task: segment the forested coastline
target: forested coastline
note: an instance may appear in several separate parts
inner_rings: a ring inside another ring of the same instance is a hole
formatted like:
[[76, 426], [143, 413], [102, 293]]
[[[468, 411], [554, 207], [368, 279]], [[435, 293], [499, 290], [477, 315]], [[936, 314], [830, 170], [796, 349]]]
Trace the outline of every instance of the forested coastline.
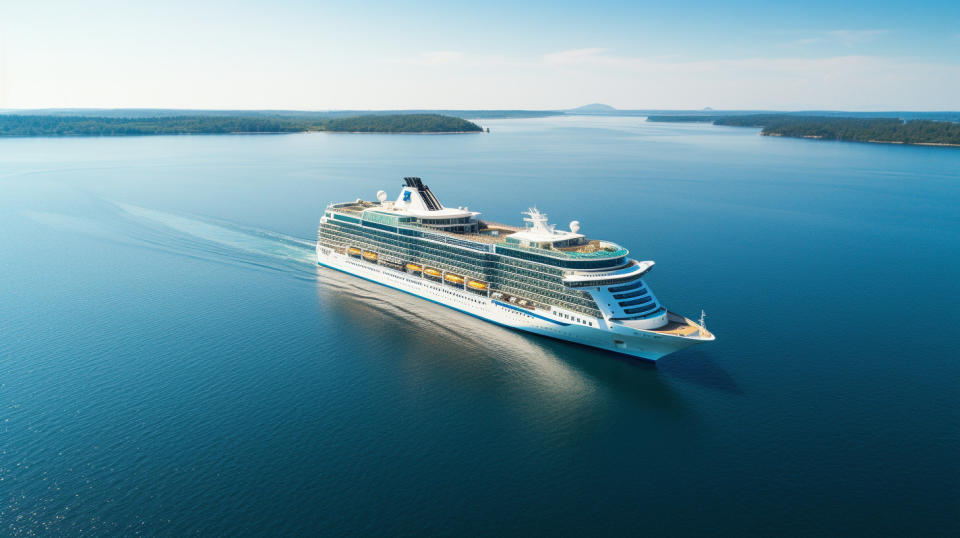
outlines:
[[724, 126], [761, 127], [761, 135], [862, 142], [931, 145], [960, 146], [960, 123], [917, 119], [906, 121], [899, 118], [855, 118], [777, 114], [758, 114], [730, 116], [683, 115], [650, 115], [647, 121], [660, 122], [706, 122]]
[[48, 136], [118, 136], [252, 133], [285, 133], [315, 131], [387, 133], [454, 133], [481, 132], [481, 128], [473, 122], [450, 116], [435, 114], [368, 115], [343, 118], [319, 118], [203, 116], [137, 117], [136, 118], [44, 115], [12, 115], [0, 115], [0, 136], [13, 137]]

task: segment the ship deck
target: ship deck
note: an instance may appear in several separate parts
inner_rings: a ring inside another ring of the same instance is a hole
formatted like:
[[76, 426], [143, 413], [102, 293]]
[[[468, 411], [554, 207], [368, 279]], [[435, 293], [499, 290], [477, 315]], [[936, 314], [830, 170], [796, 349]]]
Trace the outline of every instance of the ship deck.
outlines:
[[380, 205], [373, 202], [358, 200], [358, 201], [339, 206], [331, 209], [335, 211], [339, 211], [347, 213], [362, 213], [366, 209], [379, 206]]
[[582, 245], [578, 245], [569, 247], [555, 247], [550, 250], [554, 250], [565, 253], [592, 253], [605, 251], [609, 250], [604, 247], [601, 241], [597, 240], [589, 240], [588, 242]]
[[657, 333], [678, 336], [690, 337], [698, 335], [706, 339], [712, 339], [713, 335], [707, 330], [691, 320], [668, 311], [668, 323], [664, 326], [657, 329], [651, 329], [648, 331]]
[[[422, 226], [413, 226], [413, 227], [434, 233], [484, 244], [500, 244], [505, 243], [505, 237], [511, 234], [524, 231], [525, 228], [484, 220], [480, 220], [480, 233], [456, 233], [437, 228]], [[608, 252], [613, 252], [600, 241], [596, 240], [590, 240], [582, 245], [567, 247], [535, 249], [548, 254], [559, 255], [565, 257], [572, 257], [584, 254], [589, 255], [602, 255]], [[330, 208], [333, 211], [349, 214], [354, 217], [358, 217], [367, 209], [379, 207], [379, 203], [363, 200], [357, 201]], [[409, 224], [402, 224], [402, 226], [412, 226]]]

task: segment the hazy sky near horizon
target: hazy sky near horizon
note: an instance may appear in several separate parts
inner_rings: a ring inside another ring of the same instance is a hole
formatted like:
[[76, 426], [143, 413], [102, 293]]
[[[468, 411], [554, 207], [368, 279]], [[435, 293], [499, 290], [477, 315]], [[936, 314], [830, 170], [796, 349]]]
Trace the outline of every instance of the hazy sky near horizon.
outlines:
[[416, 108], [557, 109], [601, 101], [619, 108], [735, 109], [960, 110], [960, 1], [805, 1], [794, 6], [766, 1], [728, 3], [617, 1], [450, 2], [194, 1], [155, 2], [0, 0], [0, 108], [125, 107], [248, 109], [405, 109]]

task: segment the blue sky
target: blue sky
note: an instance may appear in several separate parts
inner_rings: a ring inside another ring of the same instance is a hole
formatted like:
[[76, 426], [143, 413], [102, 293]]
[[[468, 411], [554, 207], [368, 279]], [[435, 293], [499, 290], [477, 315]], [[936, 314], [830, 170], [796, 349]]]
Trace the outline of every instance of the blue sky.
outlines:
[[621, 108], [920, 110], [960, 109], [960, 2], [805, 2], [792, 5], [773, 2], [523, 2], [317, 2], [282, 0], [267, 2], [73, 2], [0, 0], [0, 108], [118, 107], [346, 109], [435, 108], [566, 108], [599, 101]]

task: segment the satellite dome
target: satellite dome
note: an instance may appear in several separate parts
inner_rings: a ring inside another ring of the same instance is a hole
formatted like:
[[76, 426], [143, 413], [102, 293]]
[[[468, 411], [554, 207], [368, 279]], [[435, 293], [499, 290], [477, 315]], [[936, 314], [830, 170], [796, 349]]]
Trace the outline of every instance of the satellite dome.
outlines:
[[576, 233], [580, 230], [580, 225], [579, 221], [573, 220], [575, 221], [571, 221], [569, 226], [571, 231], [571, 232]]
[[386, 201], [387, 197], [387, 193], [383, 190], [379, 190], [376, 195], [378, 200], [382, 203]]

